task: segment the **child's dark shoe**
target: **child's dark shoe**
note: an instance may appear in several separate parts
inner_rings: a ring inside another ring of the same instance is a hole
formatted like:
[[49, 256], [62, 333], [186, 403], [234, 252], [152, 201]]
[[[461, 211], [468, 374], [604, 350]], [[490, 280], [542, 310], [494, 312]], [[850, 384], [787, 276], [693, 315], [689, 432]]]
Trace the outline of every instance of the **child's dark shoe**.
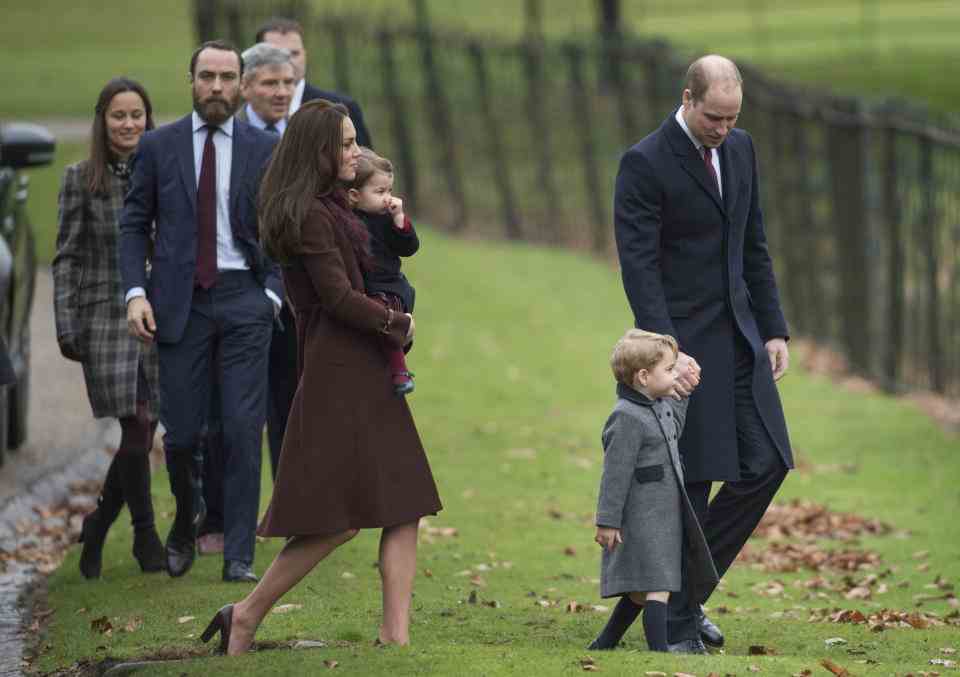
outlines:
[[413, 378], [414, 374], [412, 372], [402, 371], [403, 372], [398, 372], [393, 375], [393, 383], [394, 393], [399, 396], [404, 396], [414, 391], [415, 387]]

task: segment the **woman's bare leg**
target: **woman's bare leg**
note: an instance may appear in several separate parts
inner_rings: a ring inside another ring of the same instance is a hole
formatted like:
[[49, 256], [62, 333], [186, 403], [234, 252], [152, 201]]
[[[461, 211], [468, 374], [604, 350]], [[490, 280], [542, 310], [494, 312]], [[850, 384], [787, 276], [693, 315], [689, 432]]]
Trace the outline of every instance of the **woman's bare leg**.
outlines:
[[291, 538], [273, 561], [257, 585], [246, 598], [234, 604], [228, 655], [239, 655], [245, 653], [252, 643], [257, 627], [275, 603], [292, 588], [322, 560], [338, 547], [351, 539], [358, 533], [355, 529], [331, 536], [299, 536]]
[[379, 631], [379, 640], [383, 643], [393, 643], [406, 646], [409, 642], [409, 617], [413, 583], [416, 571], [416, 559], [418, 528], [418, 521], [383, 529], [380, 545], [380, 570], [382, 581], [383, 621]]

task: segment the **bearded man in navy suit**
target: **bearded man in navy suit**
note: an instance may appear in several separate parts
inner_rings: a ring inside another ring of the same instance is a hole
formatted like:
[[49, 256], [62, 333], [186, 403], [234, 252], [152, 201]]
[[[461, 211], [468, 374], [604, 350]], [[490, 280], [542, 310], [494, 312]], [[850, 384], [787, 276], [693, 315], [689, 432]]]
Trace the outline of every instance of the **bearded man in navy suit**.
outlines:
[[[705, 534], [718, 572], [722, 577], [755, 528], [794, 462], [776, 382], [788, 370], [787, 332], [763, 225], [755, 148], [749, 133], [735, 128], [742, 104], [742, 76], [733, 61], [713, 54], [696, 60], [688, 70], [681, 106], [657, 130], [628, 150], [621, 160], [615, 191], [615, 231], [624, 287], [638, 328], [675, 336], [681, 351], [677, 365], [680, 395], [689, 395], [703, 373], [703, 381], [692, 395], [680, 446], [687, 490]], [[672, 652], [706, 653], [704, 642], [720, 647], [724, 637], [682, 589], [670, 597], [668, 636]], [[640, 610], [622, 602], [617, 607], [626, 619]], [[709, 498], [713, 481], [724, 482], [711, 502]]]
[[164, 440], [171, 486], [178, 510], [166, 542], [167, 568], [171, 576], [184, 575], [194, 563], [198, 523], [203, 519], [197, 448], [202, 426], [208, 413], [212, 378], [218, 379], [227, 456], [224, 481], [225, 529], [223, 580], [237, 582], [257, 582], [252, 567], [260, 485], [261, 433], [266, 413], [267, 358], [274, 319], [282, 304], [283, 291], [278, 268], [267, 258], [259, 244], [256, 199], [260, 181], [277, 138], [233, 118], [240, 102], [240, 79], [244, 70], [239, 51], [227, 42], [207, 42], [194, 52], [190, 64], [194, 112], [144, 135], [135, 154], [131, 185], [120, 221], [119, 253], [130, 331], [145, 341], [157, 341], [160, 370], [161, 419], [166, 430]]

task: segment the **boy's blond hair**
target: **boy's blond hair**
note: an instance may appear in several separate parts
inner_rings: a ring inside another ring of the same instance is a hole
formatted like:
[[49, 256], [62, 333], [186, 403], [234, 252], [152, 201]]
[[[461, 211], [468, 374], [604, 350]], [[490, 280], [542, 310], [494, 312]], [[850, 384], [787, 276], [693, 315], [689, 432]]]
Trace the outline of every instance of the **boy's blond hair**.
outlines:
[[621, 383], [632, 387], [634, 375], [641, 369], [651, 369], [657, 364], [669, 353], [676, 359], [678, 352], [678, 345], [675, 339], [671, 336], [638, 329], [629, 329], [614, 347], [610, 362], [615, 379]]
[[387, 159], [379, 155], [369, 148], [365, 147], [361, 147], [361, 152], [357, 166], [356, 175], [353, 181], [351, 181], [349, 187], [358, 190], [362, 188], [370, 179], [374, 174], [378, 172], [391, 175], [395, 172], [392, 163]]

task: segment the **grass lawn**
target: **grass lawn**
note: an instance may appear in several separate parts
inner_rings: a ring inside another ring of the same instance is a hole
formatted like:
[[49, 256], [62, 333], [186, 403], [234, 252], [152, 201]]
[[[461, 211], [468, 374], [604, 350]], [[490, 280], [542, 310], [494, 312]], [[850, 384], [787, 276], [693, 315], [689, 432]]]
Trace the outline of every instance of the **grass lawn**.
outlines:
[[[154, 669], [144, 674], [306, 674], [324, 670], [324, 661], [337, 661], [341, 672], [360, 675], [391, 674], [580, 674], [588, 643], [607, 619], [603, 611], [567, 612], [568, 603], [610, 605], [598, 598], [598, 552], [591, 523], [601, 465], [599, 431], [613, 401], [607, 358], [613, 343], [630, 322], [617, 274], [606, 265], [565, 252], [455, 240], [424, 229], [422, 250], [406, 269], [419, 290], [417, 343], [410, 359], [419, 381], [411, 401], [446, 507], [430, 526], [456, 528], [456, 537], [423, 531], [410, 648], [374, 649], [380, 602], [375, 568], [377, 533], [366, 531], [321, 565], [281, 602], [299, 607], [267, 617], [258, 640], [320, 639], [330, 646], [310, 651], [264, 650], [236, 660], [208, 656], [196, 640], [213, 611], [249, 588], [219, 582], [221, 560], [203, 557], [185, 579], [140, 574], [130, 554], [131, 534], [123, 515], [108, 542], [101, 581], [84, 582], [77, 571], [78, 547], [49, 581], [49, 607], [54, 610], [36, 669], [45, 673], [81, 660], [200, 652], [194, 661]], [[926, 588], [940, 574], [948, 583], [960, 583], [960, 523], [953, 517], [960, 506], [960, 439], [947, 436], [910, 405], [878, 395], [853, 394], [796, 369], [783, 381], [782, 392], [801, 469], [790, 475], [779, 499], [803, 498], [886, 522], [898, 533], [844, 542], [820, 541], [822, 548], [874, 551], [881, 561], [871, 569], [847, 574], [856, 579], [878, 573], [886, 591], [874, 585], [871, 599], [849, 601], [836, 592], [794, 586], [815, 576], [814, 572], [769, 573], [738, 563], [711, 602], [712, 614], [728, 636], [726, 656], [670, 657], [646, 653], [639, 624], [626, 636], [626, 650], [591, 655], [603, 674], [635, 675], [651, 670], [745, 675], [756, 666], [762, 674], [787, 675], [806, 669], [826, 675], [816, 664], [826, 657], [860, 675], [918, 674], [945, 647], [960, 648], [960, 628], [894, 629], [875, 634], [862, 625], [806, 622], [812, 608], [915, 610], [915, 595], [942, 594]], [[173, 504], [162, 471], [153, 484], [163, 532], [168, 528]], [[257, 570], [262, 572], [281, 544], [273, 539], [258, 546]], [[946, 598], [925, 603], [920, 609], [944, 615], [953, 610]], [[106, 615], [115, 629], [108, 637], [91, 629], [91, 621]], [[776, 595], [755, 593], [754, 586], [769, 588], [775, 579], [785, 586]], [[776, 655], [747, 655], [754, 644], [774, 650]], [[845, 573], [820, 573], [830, 583], [842, 583]], [[751, 547], [761, 551], [767, 543], [754, 539]], [[916, 551], [930, 551], [925, 560], [914, 559]], [[830, 638], [842, 638], [846, 644], [825, 645]]]

